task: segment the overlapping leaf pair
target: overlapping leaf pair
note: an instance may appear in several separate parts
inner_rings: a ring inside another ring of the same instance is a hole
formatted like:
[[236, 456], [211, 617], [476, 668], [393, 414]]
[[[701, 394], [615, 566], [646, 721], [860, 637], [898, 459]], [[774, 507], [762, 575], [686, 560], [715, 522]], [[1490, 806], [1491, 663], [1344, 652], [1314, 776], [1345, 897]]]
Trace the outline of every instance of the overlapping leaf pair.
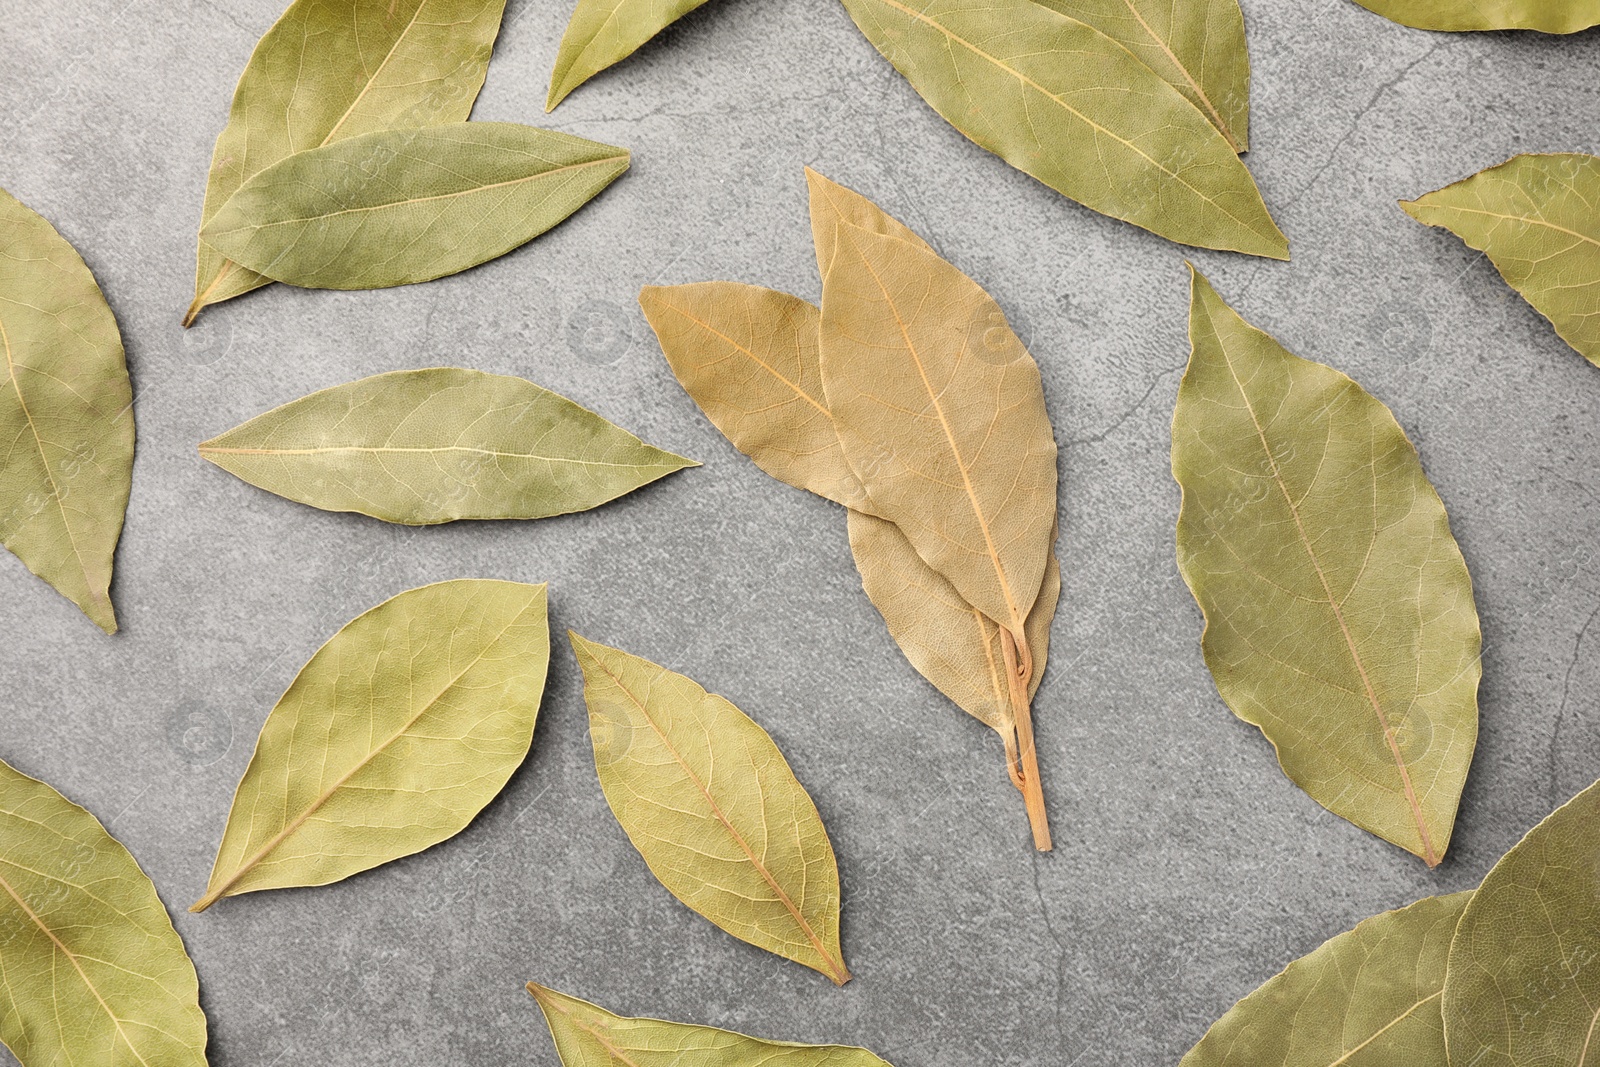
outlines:
[[1600, 851], [1600, 785], [1596, 783], [1540, 823], [1497, 863], [1476, 890], [1429, 898], [1367, 920], [1295, 962], [1228, 1011], [1182, 1061], [1179, 1067], [1428, 1067], [1449, 1065], [1584, 1064], [1594, 1045], [1600, 977], [1600, 873], [1593, 859]]
[[1056, 446], [1044, 403], [1039, 371], [992, 298], [909, 230], [859, 195], [809, 171], [813, 236], [824, 289], [821, 309], [786, 294], [729, 281], [644, 289], [640, 301], [680, 382], [715, 425], [769, 474], [848, 508], [851, 545], [866, 590], [914, 667], [956, 703], [1002, 735], [1011, 776], [1024, 794], [1037, 848], [1051, 847], [1032, 731], [1031, 700], [1043, 673], [1060, 584], [1056, 558]]
[[236, 89], [228, 125], [217, 139], [203, 207], [194, 300], [184, 320], [188, 326], [205, 307], [279, 280], [307, 288], [364, 289], [414, 283], [452, 274], [508, 252], [561, 222], [618, 177], [629, 165], [628, 151], [558, 132], [505, 123], [468, 123], [501, 23], [505, 0], [355, 0], [341, 4], [296, 0], [257, 45]]
[[[842, 0], [857, 27], [938, 113], [970, 139], [1074, 201], [1181, 243], [1285, 259], [1289, 248], [1238, 155], [1248, 146], [1249, 64], [1239, 0], [1200, 0], [1179, 4], [1158, 0]], [[623, 58], [705, 0], [579, 0], [559, 50], [546, 107], [553, 109], [577, 85]]]

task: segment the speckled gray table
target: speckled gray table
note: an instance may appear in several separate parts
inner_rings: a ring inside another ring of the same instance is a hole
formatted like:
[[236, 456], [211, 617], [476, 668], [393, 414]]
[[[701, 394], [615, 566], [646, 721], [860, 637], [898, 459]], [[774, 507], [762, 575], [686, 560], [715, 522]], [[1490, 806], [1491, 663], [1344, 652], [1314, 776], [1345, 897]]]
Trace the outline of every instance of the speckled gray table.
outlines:
[[[769, 1037], [866, 1044], [900, 1067], [969, 1063], [1130, 1067], [1173, 1063], [1219, 1013], [1286, 962], [1371, 913], [1474, 883], [1526, 828], [1600, 773], [1600, 577], [1594, 567], [1600, 377], [1454, 237], [1413, 224], [1394, 204], [1523, 151], [1600, 150], [1600, 36], [1435, 36], [1394, 26], [1343, 0], [1245, 0], [1255, 75], [1250, 165], [1296, 257], [1288, 264], [1188, 252], [1244, 314], [1299, 353], [1346, 370], [1394, 408], [1444, 498], [1475, 581], [1485, 640], [1481, 738], [1449, 859], [1436, 871], [1326, 813], [1280, 775], [1266, 741], [1223, 707], [1199, 656], [1199, 613], [1174, 569], [1168, 419], [1186, 348], [1185, 250], [1079, 208], [968, 143], [927, 109], [829, 0], [716, 0], [565, 103], [550, 125], [632, 148], [635, 169], [571, 222], [501, 261], [428, 286], [349, 295], [273, 288], [213, 309], [184, 333], [203, 177], [237, 74], [283, 0], [0, 0], [0, 184], [48, 217], [84, 252], [121, 322], [137, 393], [139, 455], [114, 592], [124, 630], [109, 640], [8, 554], [0, 558], [0, 756], [91, 808], [139, 858], [169, 904], [198, 968], [218, 1067], [556, 1063], [524, 981], [531, 977], [621, 1011], [724, 1025]], [[633, 301], [639, 285], [731, 277], [816, 296], [801, 168], [806, 163], [877, 198], [996, 295], [1039, 360], [1061, 443], [1064, 596], [1036, 715], [1057, 851], [1037, 856], [993, 735], [946, 703], [905, 663], [858, 586], [837, 509], [768, 479], [723, 440], [676, 385]], [[532, 757], [471, 829], [441, 847], [328, 888], [247, 895], [192, 917], [235, 785], [266, 713], [301, 664], [343, 621], [403, 588], [464, 575], [551, 582], [553, 621], [671, 665], [732, 698], [770, 729], [817, 800], [839, 853], [851, 984], [843, 988], [725, 936], [662, 891], [608, 813], [593, 774], [576, 665], [558, 644]], [[277, 500], [202, 463], [194, 443], [304, 392], [385, 370], [445, 364], [525, 375], [704, 465], [591, 513], [552, 521], [404, 529]], [[514, 0], [475, 117], [537, 123], [567, 2]]]

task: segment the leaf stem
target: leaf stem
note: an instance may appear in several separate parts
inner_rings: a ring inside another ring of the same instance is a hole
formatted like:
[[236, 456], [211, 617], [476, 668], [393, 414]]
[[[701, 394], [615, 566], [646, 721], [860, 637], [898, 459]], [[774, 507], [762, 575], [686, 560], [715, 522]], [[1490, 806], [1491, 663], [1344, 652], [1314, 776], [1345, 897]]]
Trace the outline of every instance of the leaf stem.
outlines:
[[[1015, 761], [1009, 760], [1012, 778], [1021, 790], [1028, 815], [1036, 849], [1042, 852], [1051, 851], [1053, 846], [1048, 823], [1032, 727], [1029, 685], [1033, 668], [1031, 654], [1025, 641], [1020, 642], [1009, 629], [1001, 628], [1001, 641], [1015, 722], [1017, 753]], [[1023, 657], [1019, 663], [1019, 649]]]

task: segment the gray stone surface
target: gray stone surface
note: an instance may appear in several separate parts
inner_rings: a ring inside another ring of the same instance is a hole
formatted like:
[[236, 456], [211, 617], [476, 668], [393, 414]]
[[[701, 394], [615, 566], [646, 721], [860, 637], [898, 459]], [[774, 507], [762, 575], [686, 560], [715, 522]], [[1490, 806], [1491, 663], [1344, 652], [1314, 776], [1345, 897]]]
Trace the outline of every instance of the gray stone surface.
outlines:
[[[899, 1066], [1172, 1064], [1218, 1014], [1289, 960], [1374, 912], [1473, 884], [1529, 826], [1600, 773], [1600, 579], [1593, 565], [1600, 377], [1462, 243], [1411, 222], [1394, 204], [1524, 151], [1600, 150], [1600, 36], [1430, 35], [1390, 24], [1344, 1], [1245, 0], [1255, 75], [1251, 167], [1295, 251], [1288, 265], [1183, 249], [1074, 205], [967, 142], [928, 110], [829, 0], [717, 0], [544, 117], [545, 84], [569, 4], [514, 0], [475, 117], [549, 125], [633, 148], [635, 169], [571, 222], [501, 261], [429, 285], [350, 295], [275, 287], [213, 309], [183, 332], [203, 180], [237, 74], [282, 0], [0, 1], [0, 184], [49, 218], [84, 252], [121, 322], [137, 393], [139, 452], [114, 594], [124, 631], [109, 639], [7, 554], [0, 558], [0, 756], [88, 806], [154, 877], [196, 962], [220, 1067], [556, 1063], [524, 981], [532, 978], [616, 1008], [799, 1040], [863, 1043]], [[1061, 443], [1064, 597], [1036, 716], [1057, 851], [1036, 856], [994, 737], [950, 706], [908, 667], [858, 586], [837, 509], [767, 478], [722, 439], [675, 384], [633, 300], [639, 285], [731, 277], [816, 296], [801, 169], [806, 162], [878, 199], [994, 293], [1038, 358]], [[340, 624], [396, 591], [462, 575], [551, 582], [553, 621], [684, 670], [768, 726], [819, 803], [841, 860], [846, 954], [857, 979], [844, 989], [723, 935], [656, 885], [607, 810], [591, 769], [576, 664], [559, 644], [532, 756], [501, 798], [456, 840], [329, 888], [254, 894], [190, 916], [259, 725], [296, 670]], [[1199, 654], [1200, 616], [1172, 561], [1178, 494], [1168, 472], [1168, 420], [1186, 348], [1186, 254], [1244, 314], [1297, 352], [1346, 370], [1394, 408], [1444, 498], [1475, 580], [1485, 639], [1481, 740], [1450, 857], [1437, 871], [1326, 813], [1279, 774], [1269, 745], [1221, 704]], [[445, 363], [525, 375], [704, 465], [591, 513], [549, 521], [405, 529], [283, 502], [201, 462], [195, 443], [302, 393], [381, 371]]]

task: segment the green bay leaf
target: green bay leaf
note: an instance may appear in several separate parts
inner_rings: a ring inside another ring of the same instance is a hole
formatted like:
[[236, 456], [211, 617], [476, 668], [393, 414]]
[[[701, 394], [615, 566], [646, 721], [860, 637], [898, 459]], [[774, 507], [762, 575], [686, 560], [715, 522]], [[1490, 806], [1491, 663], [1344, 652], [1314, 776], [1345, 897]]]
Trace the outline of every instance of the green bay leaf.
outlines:
[[0, 352], [4, 352], [6, 376], [0, 387], [0, 430], [9, 444], [0, 471], [0, 539], [32, 571], [72, 601], [107, 634], [118, 628], [109, 592], [114, 556], [129, 498], [135, 435], [131, 391], [119, 329], [107, 302], [82, 258], [49, 222], [0, 189]]
[[811, 1045], [759, 1039], [713, 1027], [651, 1019], [621, 1017], [587, 1002], [531, 982], [526, 986], [543, 1012], [563, 1067], [786, 1067], [889, 1067], [883, 1060], [862, 1048], [836, 1045]]
[[1600, 157], [1576, 153], [1538, 155], [1525, 154], [1402, 205], [1412, 217], [1427, 225], [1447, 228], [1490, 259], [1504, 279], [1555, 326], [1558, 335], [1591, 362], [1600, 365], [1600, 242]]
[[695, 463], [654, 447], [564, 397], [520, 378], [456, 368], [388, 372], [320, 391], [271, 410], [199, 446], [201, 456], [252, 485], [324, 510], [356, 512], [394, 523], [425, 525], [464, 519], [532, 519], [587, 510]]
[[1182, 1060], [1179, 1067], [1446, 1067], [1440, 1000], [1452, 937], [1472, 895], [1471, 891], [1424, 899], [1410, 906], [1369, 918], [1296, 961], [1230, 1009]]
[[46, 785], [0, 762], [0, 969], [7, 995], [0, 1002], [0, 1037], [24, 1067], [53, 1067], [60, 1064], [94, 1064], [108, 1067], [205, 1067], [207, 1035], [195, 970], [154, 887], [132, 856], [91, 814]]
[[1191, 316], [1192, 357], [1179, 390], [1173, 421], [1172, 470], [1184, 494], [1176, 535], [1179, 568], [1205, 615], [1203, 651], [1221, 695], [1237, 716], [1259, 727], [1275, 747], [1284, 772], [1330, 811], [1436, 865], [1444, 857], [1476, 739], [1480, 633], [1470, 580], [1445, 512], [1410, 443], [1387, 408], [1341, 372], [1292, 355], [1268, 335], [1244, 322], [1195, 272]]
[[850, 979], [839, 945], [840, 893], [835, 855], [816, 807], [769, 735], [730, 701], [708, 692], [692, 680], [642, 658], [568, 634], [582, 670], [597, 772], [605, 795], [617, 819], [656, 877], [681, 902], [733, 936], [813, 969], [841, 985]]
[[550, 657], [545, 585], [463, 578], [402, 592], [346, 624], [308, 661], [269, 715], [235, 797], [205, 896], [190, 910], [202, 911], [221, 898], [266, 889], [327, 884], [435, 845], [461, 831], [497, 795], [529, 751]]
[[[369, 132], [465, 121], [483, 84], [492, 48], [500, 27], [505, 0], [296, 0], [256, 45], [235, 91], [229, 121], [216, 141], [201, 217], [202, 228], [249, 178], [289, 155]], [[267, 285], [272, 280], [232, 262], [204, 241], [199, 241], [195, 299], [184, 320], [189, 326], [203, 308]]]
[[1237, 0], [1036, 0], [1047, 7], [1089, 25], [1117, 41], [1204, 113], [1238, 153], [1247, 150], [1250, 70], [1243, 15]]
[[1600, 785], [1593, 784], [1538, 824], [1491, 869], [1467, 906], [1450, 948], [1442, 1001], [1445, 1040], [1450, 1064], [1479, 1067], [1582, 1066], [1593, 1063], [1600, 1048], [1600, 843]]
[[1569, 34], [1600, 24], [1600, 0], [1418, 0], [1354, 0], [1363, 7], [1392, 20], [1415, 28], [1444, 31], [1484, 31], [1522, 29], [1535, 30], [1551, 34]]
[[560, 42], [547, 98], [546, 111], [551, 111], [574, 89], [597, 73], [627, 58], [667, 26], [704, 4], [708, 0], [579, 0]]
[[1087, 24], [1029, 0], [843, 0], [860, 30], [939, 114], [976, 143], [1077, 202], [1180, 243], [1287, 260], [1288, 243], [1271, 218], [1250, 175], [1225, 137], [1199, 109], [1121, 44]]
[[457, 273], [511, 251], [566, 219], [622, 174], [630, 164], [627, 150], [562, 133], [509, 123], [467, 122], [364, 134], [289, 156], [249, 178], [202, 229], [202, 239], [236, 262], [270, 278], [308, 288], [369, 289], [416, 283]]

